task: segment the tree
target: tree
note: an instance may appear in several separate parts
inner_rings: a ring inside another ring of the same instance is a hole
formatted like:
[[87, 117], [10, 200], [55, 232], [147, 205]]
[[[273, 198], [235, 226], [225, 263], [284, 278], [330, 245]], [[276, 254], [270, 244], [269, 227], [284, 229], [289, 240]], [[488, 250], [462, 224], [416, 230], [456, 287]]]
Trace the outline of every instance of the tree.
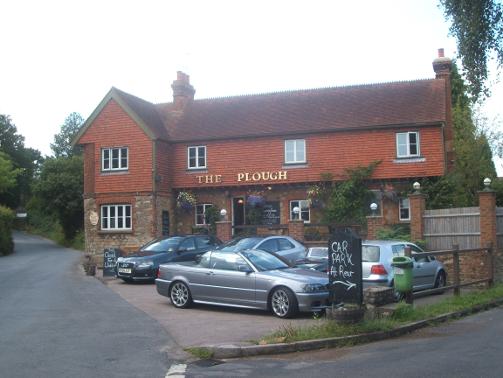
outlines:
[[45, 161], [42, 168], [39, 179], [35, 187], [35, 193], [38, 197], [43, 199], [44, 206], [47, 212], [56, 215], [62, 227], [66, 240], [70, 241], [83, 226], [83, 203], [82, 199], [83, 183], [83, 161], [82, 156], [73, 156], [66, 158], [50, 158]]
[[494, 178], [497, 174], [492, 159], [492, 153], [485, 127], [477, 123], [472, 104], [467, 94], [467, 86], [458, 72], [456, 64], [453, 63], [451, 79], [452, 95], [452, 111], [454, 134], [455, 161], [453, 170], [440, 179], [422, 179], [422, 186], [424, 191], [428, 196], [428, 207], [432, 209], [439, 208], [454, 207], [475, 206], [477, 202], [477, 191], [482, 190], [484, 177]]
[[54, 142], [50, 146], [56, 158], [63, 157], [69, 157], [81, 154], [81, 148], [77, 146], [72, 146], [72, 142], [74, 138], [78, 132], [84, 121], [81, 115], [75, 112], [73, 112], [66, 118], [64, 123], [61, 127], [60, 132], [54, 136]]
[[8, 156], [4, 153], [0, 151], [0, 193], [4, 193], [16, 185], [17, 182], [16, 179], [19, 174], [22, 171], [14, 168], [11, 161]]
[[345, 170], [348, 176], [347, 180], [334, 184], [331, 190], [329, 188], [329, 198], [324, 215], [325, 221], [329, 223], [346, 224], [364, 224], [367, 213], [368, 205], [373, 196], [372, 192], [368, 188], [367, 181], [369, 180], [380, 161], [376, 161], [365, 167], [359, 167]]
[[499, 66], [503, 65], [503, 5], [497, 0], [440, 0], [446, 19], [451, 21], [450, 33], [457, 39], [458, 54], [461, 59], [464, 74], [469, 84], [470, 93], [475, 101], [483, 95], [488, 95], [488, 89], [485, 84], [488, 77], [488, 63], [492, 58], [491, 54], [495, 54], [495, 58]]
[[43, 159], [39, 151], [31, 148], [24, 147], [24, 137], [17, 132], [17, 128], [12, 122], [9, 116], [5, 115], [0, 115], [0, 151], [6, 154], [12, 163], [14, 169], [20, 170], [17, 176], [16, 184], [7, 191], [0, 194], [0, 202], [10, 207], [14, 208], [20, 205], [24, 205], [30, 194], [32, 181]]

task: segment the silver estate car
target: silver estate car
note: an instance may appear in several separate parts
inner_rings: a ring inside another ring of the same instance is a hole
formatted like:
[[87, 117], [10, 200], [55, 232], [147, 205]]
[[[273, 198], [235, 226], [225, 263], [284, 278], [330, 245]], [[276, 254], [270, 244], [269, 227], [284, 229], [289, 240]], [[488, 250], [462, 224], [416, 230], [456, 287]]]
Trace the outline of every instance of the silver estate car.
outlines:
[[363, 284], [364, 288], [371, 286], [393, 286], [393, 268], [391, 265], [393, 257], [398, 256], [404, 256], [404, 251], [406, 246], [410, 246], [413, 263], [413, 291], [442, 287], [446, 285], [446, 272], [443, 264], [432, 256], [418, 257], [413, 254], [425, 252], [413, 243], [401, 241], [369, 240], [365, 240], [362, 244], [362, 270]]
[[288, 318], [294, 316], [298, 311], [305, 312], [315, 312], [327, 307], [329, 295], [328, 288], [328, 277], [326, 273], [291, 267], [275, 255], [261, 250], [249, 250], [234, 252], [217, 251], [209, 251], [203, 255], [198, 263], [170, 263], [161, 265], [156, 283], [158, 293], [170, 298], [172, 304], [178, 308], [186, 308], [194, 302], [206, 304], [258, 309], [271, 310], [273, 314], [281, 318]]
[[287, 260], [293, 264], [298, 260], [305, 258], [307, 249], [300, 243], [294, 239], [288, 236], [247, 236], [245, 237], [237, 237], [217, 248], [222, 251], [235, 252], [250, 249], [257, 249], [275, 254]]

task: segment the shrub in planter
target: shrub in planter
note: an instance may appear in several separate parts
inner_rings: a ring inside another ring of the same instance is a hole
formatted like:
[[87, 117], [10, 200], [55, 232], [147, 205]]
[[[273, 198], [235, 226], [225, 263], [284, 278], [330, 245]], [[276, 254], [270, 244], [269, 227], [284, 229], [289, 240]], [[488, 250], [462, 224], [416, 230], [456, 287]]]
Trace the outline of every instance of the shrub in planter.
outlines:
[[12, 237], [12, 228], [15, 217], [13, 211], [6, 207], [0, 205], [0, 256], [9, 254], [13, 252], [13, 246], [14, 248]]

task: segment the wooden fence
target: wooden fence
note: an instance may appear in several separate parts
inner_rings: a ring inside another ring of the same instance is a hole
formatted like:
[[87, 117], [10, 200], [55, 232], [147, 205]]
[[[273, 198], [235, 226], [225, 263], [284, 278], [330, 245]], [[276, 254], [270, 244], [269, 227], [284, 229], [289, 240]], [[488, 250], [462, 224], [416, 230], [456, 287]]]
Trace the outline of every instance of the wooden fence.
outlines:
[[467, 207], [465, 208], [457, 208], [434, 210], [426, 210], [423, 215], [424, 225], [424, 236], [426, 241], [427, 249], [432, 250], [444, 250], [452, 247], [452, 245], [459, 245], [461, 249], [471, 249], [480, 247], [480, 216], [479, 207]]

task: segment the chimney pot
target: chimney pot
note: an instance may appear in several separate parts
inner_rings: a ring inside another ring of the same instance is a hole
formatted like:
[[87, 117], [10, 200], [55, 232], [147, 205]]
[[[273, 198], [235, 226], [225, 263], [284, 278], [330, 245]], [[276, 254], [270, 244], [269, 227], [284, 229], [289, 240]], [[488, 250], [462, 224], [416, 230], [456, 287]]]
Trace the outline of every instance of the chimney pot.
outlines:
[[438, 56], [439, 58], [443, 58], [444, 56], [444, 48], [439, 48], [438, 51]]
[[183, 111], [185, 107], [193, 101], [194, 97], [195, 90], [190, 83], [189, 75], [188, 75], [181, 71], [177, 71], [177, 79], [172, 83], [173, 97], [174, 104], [175, 110]]

